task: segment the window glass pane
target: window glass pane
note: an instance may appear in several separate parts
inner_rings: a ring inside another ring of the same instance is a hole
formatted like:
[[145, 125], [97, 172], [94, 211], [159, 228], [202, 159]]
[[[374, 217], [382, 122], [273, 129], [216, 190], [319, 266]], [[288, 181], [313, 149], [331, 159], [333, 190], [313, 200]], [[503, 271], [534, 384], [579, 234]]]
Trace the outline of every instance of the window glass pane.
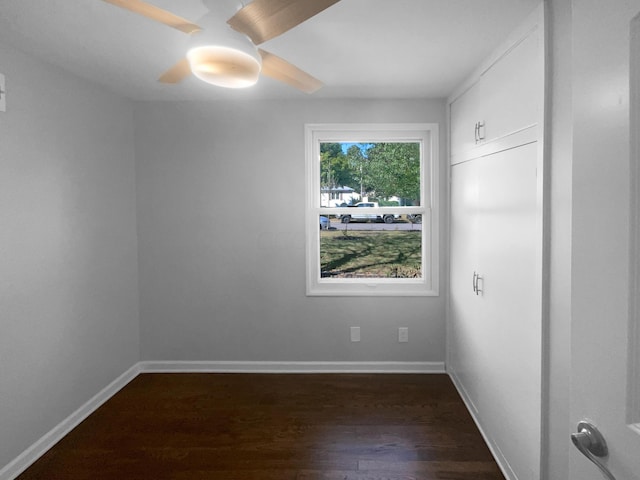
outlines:
[[408, 221], [405, 215], [391, 214], [392, 221], [385, 221], [379, 218], [350, 218], [348, 222], [345, 217], [325, 215], [320, 216], [320, 273], [322, 278], [422, 278], [422, 223]]
[[339, 207], [352, 206], [362, 202], [375, 202], [375, 206], [419, 206], [421, 197], [420, 186], [420, 143], [416, 142], [320, 142], [320, 205], [324, 207]]
[[306, 203], [307, 218], [307, 295], [336, 296], [409, 296], [438, 294], [437, 245], [438, 205], [438, 189], [434, 179], [438, 179], [438, 124], [309, 124], [305, 126], [307, 189]]

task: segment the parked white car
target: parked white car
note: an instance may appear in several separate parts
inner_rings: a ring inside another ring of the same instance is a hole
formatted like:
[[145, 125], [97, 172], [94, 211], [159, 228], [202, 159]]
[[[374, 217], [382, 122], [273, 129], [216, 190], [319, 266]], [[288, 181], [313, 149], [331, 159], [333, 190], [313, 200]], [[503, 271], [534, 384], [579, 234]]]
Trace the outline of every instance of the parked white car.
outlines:
[[[352, 221], [384, 221], [384, 223], [390, 224], [400, 217], [399, 215], [390, 214], [380, 215], [364, 213], [361, 209], [358, 213], [342, 215], [341, 220], [342, 223], [348, 223]], [[371, 208], [376, 208], [380, 206], [377, 202], [359, 202], [353, 207], [358, 209]]]

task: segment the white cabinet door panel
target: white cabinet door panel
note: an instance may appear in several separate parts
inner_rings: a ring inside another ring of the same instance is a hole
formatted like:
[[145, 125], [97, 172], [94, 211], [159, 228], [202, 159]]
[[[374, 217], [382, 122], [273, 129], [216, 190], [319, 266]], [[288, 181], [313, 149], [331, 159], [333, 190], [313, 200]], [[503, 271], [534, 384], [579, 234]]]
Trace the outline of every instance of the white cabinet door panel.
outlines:
[[[537, 164], [538, 160], [537, 144], [533, 143], [451, 166], [451, 287], [449, 341], [449, 367], [494, 449], [511, 471], [514, 478], [538, 478], [540, 463], [541, 373], [541, 294], [540, 279]], [[482, 278], [478, 281], [479, 295], [473, 291], [473, 275], [475, 270]]]
[[542, 92], [543, 78], [541, 36], [536, 28], [533, 32], [488, 70], [479, 83], [481, 96], [484, 107], [480, 113], [483, 118], [477, 119], [484, 122], [484, 143], [492, 142], [538, 123], [543, 102]]
[[511, 45], [511, 47], [472, 82], [467, 89], [450, 103], [451, 144], [451, 163], [455, 164], [536, 141], [539, 134], [537, 127], [542, 121], [542, 113], [544, 94], [544, 39], [541, 25], [537, 24]]
[[449, 344], [457, 347], [449, 350], [449, 367], [453, 369], [457, 378], [470, 391], [466, 392], [472, 408], [477, 409], [475, 401], [478, 397], [477, 384], [474, 380], [481, 374], [477, 369], [480, 365], [477, 360], [482, 354], [483, 345], [476, 338], [482, 334], [482, 325], [478, 322], [477, 299], [473, 289], [473, 270], [477, 264], [477, 243], [478, 173], [477, 162], [465, 162], [451, 167], [451, 256], [450, 261], [451, 283]]
[[480, 320], [485, 330], [481, 341], [489, 353], [482, 382], [483, 396], [479, 401], [483, 416], [493, 428], [491, 434], [518, 478], [538, 478], [540, 457], [541, 377], [541, 296], [538, 251], [540, 241], [537, 218], [537, 145], [534, 143], [479, 159], [478, 258], [478, 270], [481, 276]]
[[458, 157], [464, 152], [470, 151], [476, 147], [475, 128], [475, 124], [480, 120], [482, 108], [482, 102], [480, 89], [476, 84], [456, 99], [450, 106], [451, 144], [451, 155], [453, 160]]

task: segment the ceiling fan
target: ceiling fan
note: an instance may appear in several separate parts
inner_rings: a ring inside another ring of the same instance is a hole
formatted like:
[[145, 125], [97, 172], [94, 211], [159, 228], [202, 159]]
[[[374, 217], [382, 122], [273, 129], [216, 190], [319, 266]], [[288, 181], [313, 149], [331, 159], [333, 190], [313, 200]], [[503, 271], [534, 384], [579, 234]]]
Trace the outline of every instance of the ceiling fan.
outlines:
[[307, 93], [312, 93], [324, 86], [322, 82], [283, 59], [256, 46], [282, 34], [341, 0], [254, 0], [244, 6], [240, 0], [203, 0], [209, 11], [196, 24], [142, 0], [102, 0], [108, 3], [121, 7], [190, 35], [189, 46], [186, 56], [160, 76], [159, 81], [168, 84], [179, 83], [191, 74], [204, 81], [215, 85], [232, 88], [248, 87], [256, 83], [261, 73]]

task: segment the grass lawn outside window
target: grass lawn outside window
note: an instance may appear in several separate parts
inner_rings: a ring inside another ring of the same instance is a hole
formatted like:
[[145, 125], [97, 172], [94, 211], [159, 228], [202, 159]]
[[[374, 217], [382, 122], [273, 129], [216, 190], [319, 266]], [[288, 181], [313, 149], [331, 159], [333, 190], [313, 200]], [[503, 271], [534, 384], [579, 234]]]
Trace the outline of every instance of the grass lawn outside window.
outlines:
[[350, 232], [336, 231], [320, 231], [320, 250], [321, 276], [332, 278], [419, 278], [421, 274], [421, 230], [379, 232], [373, 231], [358, 231]]

